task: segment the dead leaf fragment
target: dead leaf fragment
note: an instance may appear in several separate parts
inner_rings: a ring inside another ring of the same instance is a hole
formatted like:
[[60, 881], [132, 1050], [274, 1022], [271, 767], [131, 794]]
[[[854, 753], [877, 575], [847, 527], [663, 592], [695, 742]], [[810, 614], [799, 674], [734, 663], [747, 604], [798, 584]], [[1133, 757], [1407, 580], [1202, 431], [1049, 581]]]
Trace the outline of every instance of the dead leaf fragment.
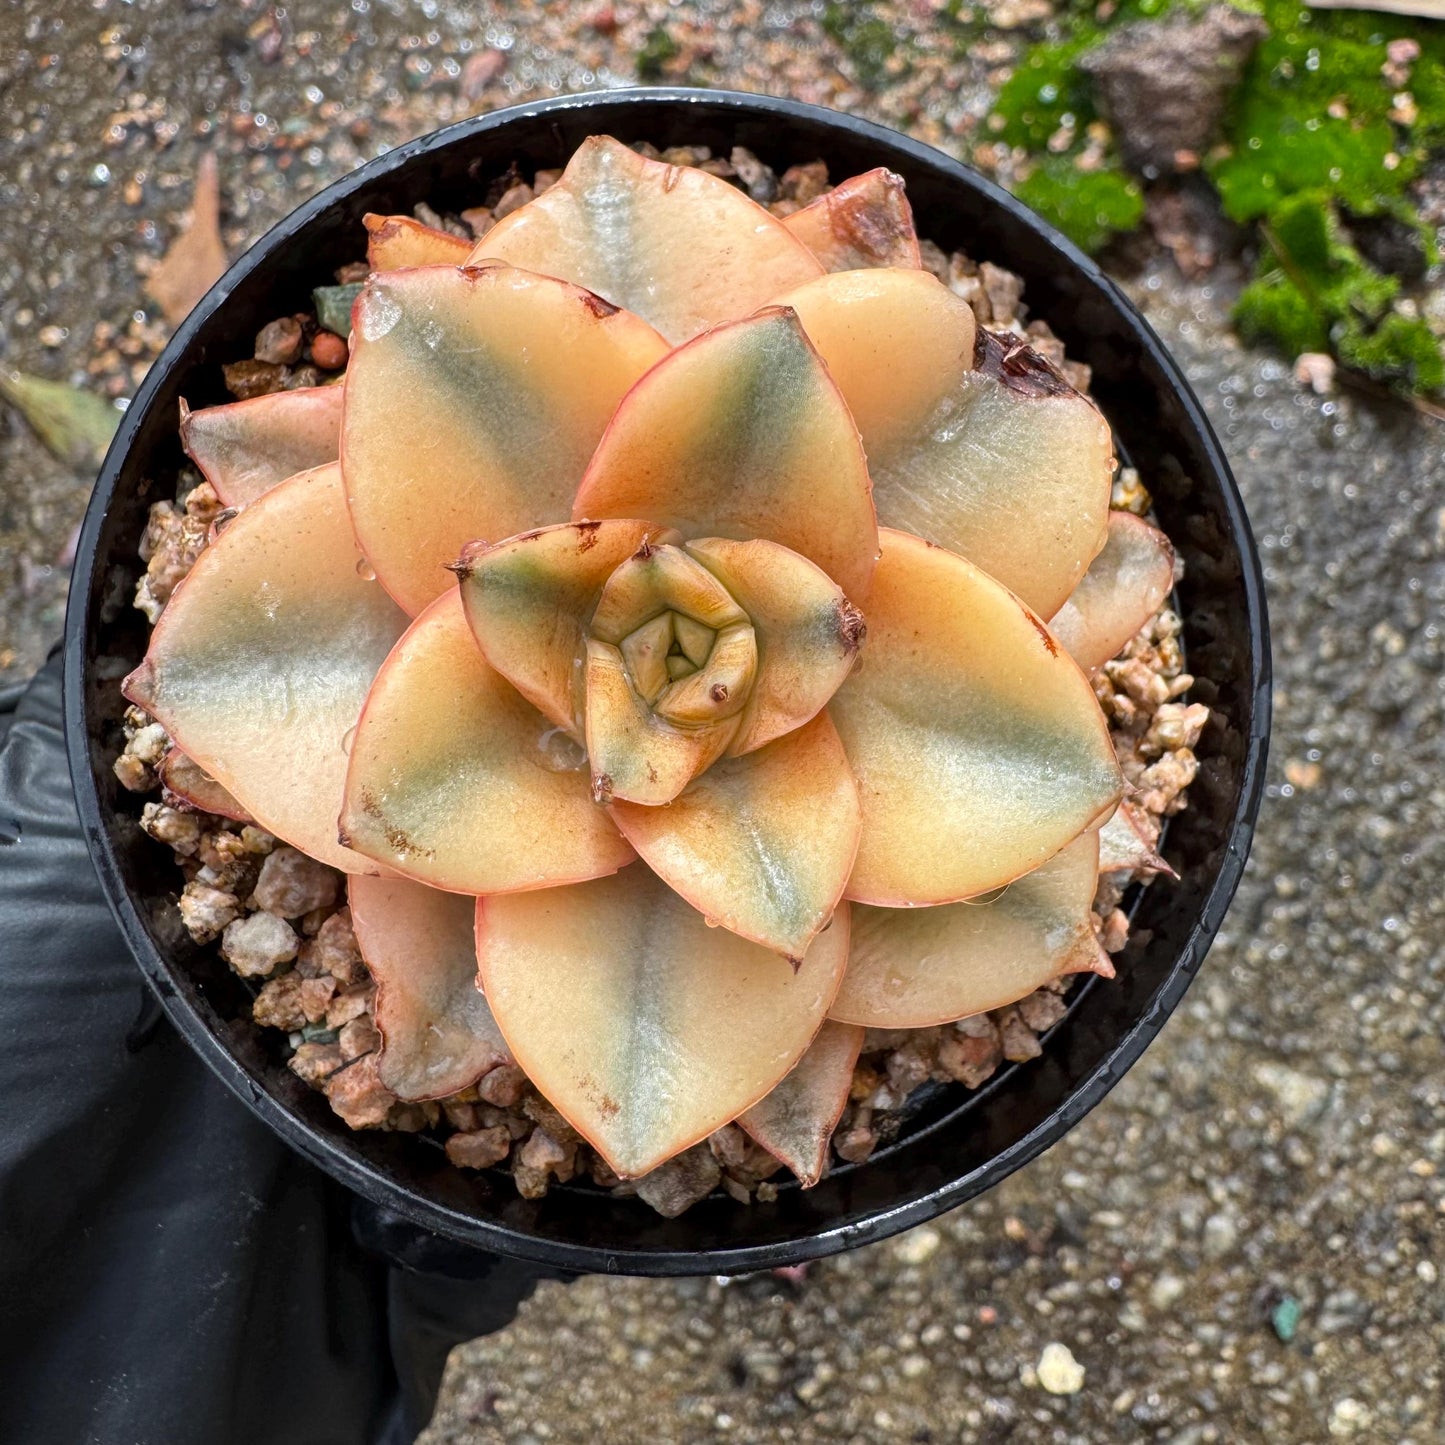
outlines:
[[109, 401], [93, 393], [17, 371], [0, 368], [0, 395], [18, 410], [48, 450], [64, 462], [80, 470], [95, 469], [104, 456], [120, 416]]
[[146, 291], [159, 305], [171, 326], [178, 325], [226, 270], [227, 259], [219, 228], [219, 186], [217, 162], [213, 151], [202, 156], [197, 174], [191, 218], [186, 226], [175, 238], [163, 259], [146, 281]]

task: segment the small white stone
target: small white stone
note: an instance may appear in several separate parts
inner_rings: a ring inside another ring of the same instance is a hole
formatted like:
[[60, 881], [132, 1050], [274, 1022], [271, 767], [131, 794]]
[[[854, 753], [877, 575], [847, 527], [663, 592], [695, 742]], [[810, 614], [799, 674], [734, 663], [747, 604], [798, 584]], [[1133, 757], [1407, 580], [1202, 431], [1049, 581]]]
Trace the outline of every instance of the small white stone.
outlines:
[[1169, 1309], [1185, 1292], [1186, 1282], [1178, 1276], [1165, 1272], [1157, 1278], [1150, 1290], [1149, 1297], [1152, 1306], [1161, 1311]]
[[296, 958], [300, 942], [288, 923], [270, 913], [256, 912], [227, 925], [222, 936], [221, 952], [237, 973], [247, 977], [258, 977], [270, 975], [278, 964]]
[[1365, 1405], [1349, 1396], [1335, 1402], [1329, 1418], [1328, 1427], [1330, 1435], [1340, 1439], [1352, 1436], [1371, 1423], [1371, 1414]]
[[901, 1236], [894, 1245], [895, 1256], [906, 1265], [922, 1265], [936, 1253], [942, 1241], [938, 1232], [930, 1226], [921, 1226]]
[[1036, 1370], [1038, 1383], [1046, 1392], [1057, 1395], [1070, 1395], [1078, 1393], [1084, 1387], [1085, 1369], [1075, 1358], [1067, 1346], [1058, 1342], [1050, 1342], [1043, 1349]]

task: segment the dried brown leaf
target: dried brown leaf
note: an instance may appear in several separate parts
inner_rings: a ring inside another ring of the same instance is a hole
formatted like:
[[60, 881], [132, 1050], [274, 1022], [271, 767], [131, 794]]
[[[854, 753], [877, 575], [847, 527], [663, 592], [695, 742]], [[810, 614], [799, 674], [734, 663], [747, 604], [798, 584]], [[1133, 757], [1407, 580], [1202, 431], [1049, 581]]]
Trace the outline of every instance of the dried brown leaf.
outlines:
[[179, 324], [225, 271], [227, 259], [219, 228], [219, 186], [217, 162], [213, 151], [202, 156], [197, 173], [191, 217], [187, 225], [176, 237], [161, 262], [146, 281], [147, 292], [159, 305], [167, 320], [174, 326]]

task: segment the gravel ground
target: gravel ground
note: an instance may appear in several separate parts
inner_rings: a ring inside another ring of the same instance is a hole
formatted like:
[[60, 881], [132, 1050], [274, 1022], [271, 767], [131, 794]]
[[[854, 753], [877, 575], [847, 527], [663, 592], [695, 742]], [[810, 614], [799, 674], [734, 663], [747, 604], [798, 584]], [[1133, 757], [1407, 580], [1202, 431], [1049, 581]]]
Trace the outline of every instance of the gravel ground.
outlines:
[[[1235, 344], [1224, 323], [1232, 280], [1185, 287], [1163, 269], [1131, 282], [1137, 298], [1187, 367], [1231, 453], [1266, 556], [1279, 684], [1270, 795], [1247, 881], [1200, 982], [1142, 1065], [1061, 1146], [984, 1200], [896, 1241], [813, 1267], [804, 1281], [600, 1281], [542, 1288], [511, 1329], [457, 1352], [427, 1445], [501, 1440], [1214, 1441], [1434, 1441], [1445, 1406], [1445, 1304], [1438, 1279], [1445, 1198], [1445, 1079], [1441, 1044], [1445, 846], [1441, 620], [1445, 589], [1445, 429], [1400, 407], [1300, 393], [1286, 365]], [[928, 2], [871, 7], [904, 38], [889, 54], [856, 27], [840, 41], [825, 32], [823, 7], [731, 3], [474, 6], [305, 0], [274, 13], [244, 2], [27, 0], [0, 13], [5, 164], [0, 173], [0, 363], [128, 396], [165, 335], [143, 300], [143, 273], [173, 236], [202, 150], [219, 151], [227, 241], [233, 252], [317, 187], [395, 141], [508, 99], [631, 80], [646, 49], [659, 76], [785, 92], [876, 115], [969, 154], [990, 85], [1022, 39], [1012, 27], [973, 33], [935, 17]], [[88, 489], [0, 411], [0, 676], [28, 671], [59, 630], [65, 576], [57, 561]], [[991, 13], [1011, 26], [1046, 9], [1034, 0], [1000, 0]], [[664, 21], [676, 51], [649, 39]]]

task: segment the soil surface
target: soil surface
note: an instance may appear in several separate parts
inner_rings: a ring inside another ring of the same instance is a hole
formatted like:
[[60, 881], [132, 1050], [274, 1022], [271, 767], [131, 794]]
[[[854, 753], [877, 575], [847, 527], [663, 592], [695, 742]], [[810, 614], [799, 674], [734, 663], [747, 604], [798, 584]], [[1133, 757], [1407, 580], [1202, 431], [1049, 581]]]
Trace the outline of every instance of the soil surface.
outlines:
[[[603, 1281], [542, 1287], [512, 1328], [456, 1352], [427, 1445], [516, 1440], [979, 1441], [1426, 1441], [1438, 1437], [1445, 1359], [1445, 1071], [1441, 1038], [1445, 867], [1445, 427], [1396, 404], [1302, 391], [1285, 361], [1241, 348], [1227, 329], [1234, 276], [1186, 285], [1163, 263], [1127, 284], [1191, 376], [1231, 454], [1264, 552], [1276, 642], [1276, 716], [1269, 796], [1245, 884], [1200, 980], [1156, 1045], [1105, 1104], [1044, 1158], [980, 1201], [900, 1239], [810, 1268], [804, 1280]], [[203, 150], [219, 153], [224, 231], [232, 255], [319, 186], [398, 140], [506, 100], [634, 80], [640, 52], [650, 77], [780, 91], [874, 115], [968, 155], [996, 82], [1047, 3], [1000, 0], [996, 28], [961, 35], [933, 0], [848, 7], [902, 41], [836, 23], [840, 7], [747, 3], [464, 6], [416, 0], [290, 3], [280, 12], [228, 0], [27, 0], [0, 13], [5, 162], [0, 183], [0, 364], [129, 396], [166, 335], [144, 295], [144, 273], [174, 237]], [[59, 634], [65, 579], [61, 556], [90, 484], [48, 456], [13, 414], [0, 408], [0, 676], [26, 673]]]

